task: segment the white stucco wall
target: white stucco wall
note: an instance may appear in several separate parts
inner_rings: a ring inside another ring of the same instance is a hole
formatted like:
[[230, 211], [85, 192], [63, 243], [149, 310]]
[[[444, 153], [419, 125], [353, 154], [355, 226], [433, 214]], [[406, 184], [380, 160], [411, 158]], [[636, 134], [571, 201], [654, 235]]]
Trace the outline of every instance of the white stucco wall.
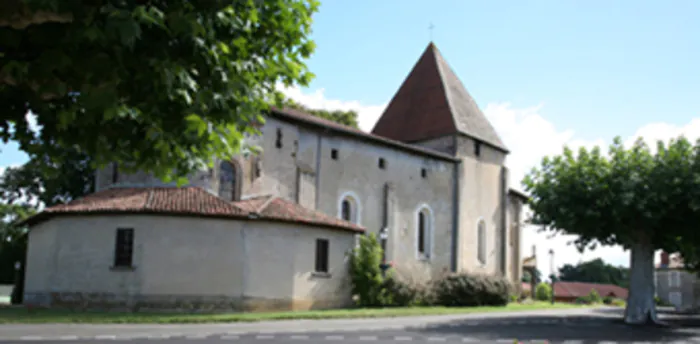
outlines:
[[[347, 263], [345, 254], [354, 245], [354, 234], [350, 232], [307, 227], [291, 224], [254, 221], [239, 221], [222, 219], [141, 215], [55, 217], [30, 229], [25, 291], [28, 302], [45, 300], [49, 295], [99, 295], [92, 297], [120, 299], [127, 303], [137, 300], [174, 302], [179, 299], [220, 299], [224, 302], [241, 301], [244, 309], [301, 309], [333, 307], [348, 304], [350, 296], [347, 280]], [[133, 269], [113, 269], [116, 228], [134, 228], [134, 240]], [[316, 238], [326, 238], [330, 241], [329, 258], [330, 275], [321, 277], [314, 274]]]

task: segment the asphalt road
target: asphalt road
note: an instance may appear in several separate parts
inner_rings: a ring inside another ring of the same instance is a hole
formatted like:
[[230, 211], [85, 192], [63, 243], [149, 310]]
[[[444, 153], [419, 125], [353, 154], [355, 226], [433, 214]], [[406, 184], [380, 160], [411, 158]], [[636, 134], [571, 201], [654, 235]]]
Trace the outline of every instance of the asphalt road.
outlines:
[[611, 344], [618, 343], [700, 343], [700, 324], [684, 322], [685, 327], [663, 328], [633, 327], [622, 324], [616, 312], [590, 310], [583, 312], [578, 310], [522, 314], [513, 314], [430, 317], [320, 321], [291, 321], [250, 324], [188, 325], [5, 325], [0, 326], [0, 343], [26, 343], [31, 342], [54, 343], [78, 343], [83, 344], [113, 342], [145, 343], [152, 344], [156, 342], [172, 344], [181, 343], [217, 344], [222, 343], [275, 344], [290, 343], [309, 344], [360, 343], [364, 344], [419, 343], [512, 343], [516, 340], [523, 343]]

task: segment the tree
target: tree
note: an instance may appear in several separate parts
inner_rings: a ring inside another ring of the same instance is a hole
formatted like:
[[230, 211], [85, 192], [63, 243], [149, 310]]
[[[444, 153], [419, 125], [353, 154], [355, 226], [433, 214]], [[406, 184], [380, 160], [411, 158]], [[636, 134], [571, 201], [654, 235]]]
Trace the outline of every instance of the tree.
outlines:
[[38, 209], [43, 206], [51, 206], [56, 204], [63, 203], [93, 192], [95, 171], [91, 166], [91, 158], [75, 150], [62, 151], [60, 159], [51, 159], [53, 157], [36, 155], [26, 163], [18, 167], [11, 167], [6, 169], [0, 179], [0, 197], [10, 204], [21, 203], [29, 205], [34, 209]]
[[315, 116], [329, 120], [341, 124], [355, 128], [358, 128], [358, 115], [356, 111], [350, 110], [346, 111], [338, 110], [331, 111], [320, 109], [311, 109], [291, 99], [287, 99], [283, 102], [283, 106], [286, 107], [302, 111]]
[[[34, 213], [33, 209], [25, 205], [13, 204], [0, 204], [0, 284], [15, 284], [16, 281], [20, 283], [13, 288], [12, 297], [12, 303], [20, 303], [23, 289], [23, 279], [24, 266], [26, 262], [27, 236], [27, 231], [26, 227], [16, 225], [19, 221], [25, 219]], [[15, 262], [19, 262], [21, 268], [18, 276], [15, 267]]]
[[[532, 281], [531, 271], [527, 270], [523, 272], [522, 281], [522, 282], [529, 283]], [[542, 274], [540, 270], [535, 268], [535, 272], [534, 274], [535, 279], [534, 283], [537, 284], [541, 282], [542, 280]]]
[[[309, 38], [312, 14], [318, 10], [318, 0], [211, 0], [207, 1], [165, 0], [104, 1], [9, 0], [0, 2], [0, 106], [2, 110], [0, 137], [4, 142], [15, 141], [31, 157], [45, 155], [60, 164], [63, 150], [74, 150], [92, 158], [93, 167], [101, 167], [116, 160], [124, 171], [145, 170], [166, 180], [186, 176], [195, 170], [211, 165], [215, 157], [226, 158], [239, 152], [244, 132], [257, 132], [253, 125], [264, 121], [263, 113], [271, 104], [281, 103], [282, 94], [276, 89], [277, 85], [307, 84], [311, 78], [303, 60], [313, 52], [314, 44]], [[29, 113], [36, 119], [37, 127], [32, 128]]]
[[596, 245], [621, 245], [631, 251], [629, 296], [625, 316], [626, 323], [643, 323], [651, 321], [658, 321], [654, 304], [653, 261], [655, 249], [662, 249], [672, 252], [682, 247], [679, 243], [698, 246], [697, 224], [700, 219], [700, 142], [694, 146], [682, 137], [665, 144], [659, 141], [654, 154], [640, 138], [627, 150], [618, 136], [610, 147], [607, 156], [603, 155], [599, 147], [588, 150], [582, 147], [576, 155], [566, 146], [562, 155], [544, 158], [540, 166], [534, 169], [525, 178], [523, 183], [531, 197], [527, 203], [532, 211], [531, 223], [542, 226], [548, 230], [578, 235], [575, 244], [579, 250], [595, 249]]
[[551, 285], [547, 283], [542, 282], [536, 285], [535, 296], [537, 300], [542, 301], [550, 301], [552, 297], [552, 290]]
[[386, 304], [389, 296], [386, 288], [385, 279], [381, 269], [382, 259], [382, 248], [374, 233], [360, 236], [359, 246], [353, 249], [352, 255], [350, 257], [350, 274], [352, 294], [357, 297], [357, 304], [361, 307], [378, 307]]
[[598, 258], [593, 260], [575, 265], [567, 264], [559, 269], [560, 280], [563, 281], [596, 283], [617, 285], [624, 288], [628, 288], [629, 284], [629, 276], [628, 269], [607, 264], [602, 259]]

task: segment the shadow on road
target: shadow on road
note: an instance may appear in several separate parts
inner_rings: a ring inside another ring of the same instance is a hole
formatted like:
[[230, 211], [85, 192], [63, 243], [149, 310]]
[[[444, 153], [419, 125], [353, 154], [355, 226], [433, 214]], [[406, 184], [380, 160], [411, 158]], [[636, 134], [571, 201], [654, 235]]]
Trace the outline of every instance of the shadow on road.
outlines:
[[482, 340], [511, 339], [516, 339], [520, 341], [531, 341], [544, 340], [557, 342], [570, 340], [587, 341], [615, 341], [619, 342], [636, 341], [652, 342], [661, 341], [682, 341], [700, 335], [700, 332], [678, 328], [666, 328], [625, 325], [622, 321], [622, 312], [618, 318], [610, 315], [615, 313], [608, 310], [601, 310], [601, 314], [566, 316], [533, 316], [513, 317], [506, 319], [458, 320], [438, 324], [420, 328], [412, 328], [407, 330], [426, 336], [457, 336], [478, 338]]

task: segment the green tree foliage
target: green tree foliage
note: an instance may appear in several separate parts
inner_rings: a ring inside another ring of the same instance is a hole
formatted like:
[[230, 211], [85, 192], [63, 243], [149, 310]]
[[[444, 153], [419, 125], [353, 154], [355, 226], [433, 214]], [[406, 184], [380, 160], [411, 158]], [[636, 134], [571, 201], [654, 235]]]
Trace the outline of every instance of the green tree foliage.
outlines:
[[18, 203], [27, 204], [37, 209], [41, 206], [50, 206], [60, 203], [64, 203], [92, 192], [94, 188], [94, 171], [91, 166], [91, 159], [75, 150], [66, 150], [60, 153], [61, 159], [54, 159], [45, 155], [36, 155], [26, 163], [18, 167], [11, 167], [6, 169], [0, 179], [0, 196], [5, 202], [13, 204]]
[[354, 248], [350, 261], [350, 275], [353, 295], [357, 298], [357, 304], [361, 307], [378, 307], [387, 304], [388, 292], [385, 286], [385, 279], [381, 270], [382, 258], [382, 250], [374, 232], [369, 234], [360, 236], [359, 246]]
[[[521, 281], [523, 282], [530, 283], [532, 279], [531, 272], [528, 270], [523, 272], [523, 275]], [[542, 274], [540, 270], [539, 269], [535, 269], [535, 279], [534, 283], [537, 284], [541, 282], [542, 280]]]
[[20, 284], [13, 292], [13, 303], [17, 303], [21, 298], [21, 293], [27, 245], [26, 227], [18, 226], [18, 222], [32, 215], [34, 211], [32, 208], [25, 205], [0, 203], [0, 284], [15, 284], [16, 274], [15, 263], [20, 262], [22, 268], [20, 271], [19, 280]]
[[337, 110], [331, 111], [319, 109], [311, 109], [291, 99], [286, 99], [282, 106], [302, 111], [318, 117], [332, 121], [341, 124], [358, 129], [358, 116], [357, 112], [352, 110], [346, 111]]
[[525, 189], [531, 196], [528, 204], [533, 213], [531, 222], [550, 230], [577, 235], [576, 246], [581, 250], [599, 245], [620, 245], [631, 250], [630, 291], [625, 317], [627, 323], [640, 323], [657, 320], [653, 298], [653, 258], [656, 248], [672, 252], [689, 247], [698, 247], [699, 235], [696, 227], [700, 219], [700, 143], [694, 146], [684, 138], [675, 139], [668, 144], [658, 142], [654, 154], [641, 139], [628, 149], [624, 147], [620, 139], [616, 138], [606, 157], [598, 147], [589, 150], [581, 148], [577, 154], [566, 147], [562, 155], [544, 158], [540, 166], [534, 169], [524, 180]]
[[561, 281], [582, 282], [609, 284], [617, 285], [624, 288], [628, 288], [629, 284], [629, 268], [618, 267], [605, 263], [602, 259], [598, 258], [593, 260], [585, 262], [575, 265], [567, 264], [559, 269], [559, 277]]
[[541, 282], [536, 286], [536, 290], [535, 295], [536, 299], [542, 301], [547, 301], [551, 300], [552, 294], [552, 290], [551, 285], [547, 283]]
[[[44, 155], [60, 162], [62, 151], [76, 149], [79, 153], [92, 157], [96, 167], [116, 160], [125, 171], [143, 170], [149, 171], [166, 180], [187, 175], [194, 170], [210, 165], [215, 157], [227, 158], [239, 151], [244, 133], [256, 131], [251, 124], [265, 121], [261, 114], [272, 104], [280, 104], [283, 98], [276, 85], [308, 84], [311, 77], [303, 61], [313, 53], [314, 45], [309, 38], [312, 14], [318, 10], [317, 0], [106, 1], [8, 0], [0, 2], [0, 106], [3, 110], [0, 122], [0, 138], [6, 142], [12, 140], [31, 156]], [[35, 115], [39, 128], [30, 128], [28, 111]]]
[[591, 289], [591, 290], [587, 296], [588, 299], [590, 303], [600, 303], [603, 301], [601, 297], [598, 292], [594, 289]]

